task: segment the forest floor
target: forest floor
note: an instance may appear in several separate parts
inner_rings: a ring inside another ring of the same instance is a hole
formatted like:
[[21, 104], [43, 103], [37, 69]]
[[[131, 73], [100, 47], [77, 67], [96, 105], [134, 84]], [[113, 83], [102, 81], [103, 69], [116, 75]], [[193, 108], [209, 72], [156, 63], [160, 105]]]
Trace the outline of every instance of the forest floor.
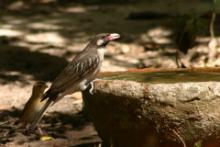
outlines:
[[[210, 2], [194, 0], [190, 2], [190, 5], [183, 0], [178, 1], [178, 3], [174, 0], [167, 2], [162, 1], [133, 3], [123, 4], [105, 4], [99, 5], [95, 4], [65, 3], [59, 3], [44, 0], [42, 3], [32, 4], [21, 1], [12, 1], [1, 6], [0, 16], [0, 118], [0, 146], [12, 147], [27, 146], [35, 147], [40, 146], [50, 147], [55, 146], [78, 146], [82, 144], [101, 142], [91, 122], [82, 111], [83, 104], [81, 93], [76, 93], [66, 97], [49, 109], [40, 126], [47, 137], [42, 137], [36, 132], [31, 135], [24, 134], [24, 130], [17, 127], [16, 122], [25, 103], [31, 95], [32, 86], [35, 81], [45, 81], [50, 83], [55, 77], [64, 67], [86, 44], [90, 37], [98, 33], [107, 32], [116, 32], [121, 34], [121, 39], [108, 45], [105, 60], [100, 71], [124, 71], [130, 68], [144, 68], [148, 67], [177, 68], [175, 57], [176, 47], [174, 39], [175, 18], [177, 14], [194, 13], [204, 14], [210, 11], [211, 6]], [[220, 66], [220, 48], [218, 47], [216, 55], [210, 59], [210, 51], [208, 44], [210, 40], [209, 29], [210, 18], [205, 18], [202, 23], [203, 25], [199, 31], [196, 40], [196, 45], [191, 48], [188, 53], [183, 59], [189, 67], [195, 67]], [[147, 11], [152, 14], [144, 18], [139, 17], [141, 13]], [[220, 23], [220, 17], [217, 17], [216, 23]], [[216, 25], [216, 30], [220, 30], [220, 25]], [[216, 32], [217, 36], [220, 32]]]

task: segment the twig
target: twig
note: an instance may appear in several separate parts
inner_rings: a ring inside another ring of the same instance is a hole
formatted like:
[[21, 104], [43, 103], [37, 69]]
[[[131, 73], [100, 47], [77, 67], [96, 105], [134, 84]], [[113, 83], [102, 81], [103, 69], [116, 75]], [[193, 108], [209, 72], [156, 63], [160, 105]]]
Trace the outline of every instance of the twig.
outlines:
[[9, 122], [10, 121], [4, 121], [6, 122], [1, 122], [0, 125], [1, 126]]
[[208, 45], [210, 50], [209, 55], [209, 63], [212, 63], [216, 57], [217, 53], [217, 49], [216, 49], [218, 45], [217, 42], [217, 40], [215, 34], [215, 27], [216, 11], [216, 0], [213, 0], [212, 16], [211, 17], [209, 29], [210, 33], [210, 41]]
[[213, 6], [214, 4], [213, 9], [210, 25], [210, 35], [212, 39], [215, 38], [215, 34], [214, 27], [216, 16], [216, 12], [215, 8], [216, 0], [213, 0]]
[[187, 147], [185, 142], [183, 138], [174, 130], [172, 130], [175, 135], [176, 135], [183, 145], [183, 147]]

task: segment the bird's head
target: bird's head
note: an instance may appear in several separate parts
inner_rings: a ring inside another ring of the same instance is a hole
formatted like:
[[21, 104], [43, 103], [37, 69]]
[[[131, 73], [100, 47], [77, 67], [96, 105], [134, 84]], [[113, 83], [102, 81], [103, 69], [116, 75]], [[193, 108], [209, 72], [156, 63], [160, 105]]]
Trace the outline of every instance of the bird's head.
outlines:
[[98, 47], [105, 47], [109, 42], [117, 39], [120, 38], [120, 35], [116, 33], [101, 33], [103, 34], [99, 34], [95, 36], [92, 40], [92, 43], [96, 45]]
[[44, 91], [47, 87], [46, 83], [42, 81], [37, 81], [34, 85], [32, 91], [33, 94], [39, 94], [44, 92]]

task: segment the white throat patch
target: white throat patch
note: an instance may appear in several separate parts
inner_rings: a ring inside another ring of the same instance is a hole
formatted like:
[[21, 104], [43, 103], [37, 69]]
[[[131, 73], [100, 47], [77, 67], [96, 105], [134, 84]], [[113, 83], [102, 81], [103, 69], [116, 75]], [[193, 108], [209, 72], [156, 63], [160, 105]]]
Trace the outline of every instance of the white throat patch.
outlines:
[[99, 48], [97, 49], [99, 57], [101, 61], [104, 59], [105, 49], [106, 48]]
[[102, 45], [104, 41], [102, 39], [98, 39], [100, 40], [97, 40], [96, 45], [97, 43], [97, 47], [98, 46]]

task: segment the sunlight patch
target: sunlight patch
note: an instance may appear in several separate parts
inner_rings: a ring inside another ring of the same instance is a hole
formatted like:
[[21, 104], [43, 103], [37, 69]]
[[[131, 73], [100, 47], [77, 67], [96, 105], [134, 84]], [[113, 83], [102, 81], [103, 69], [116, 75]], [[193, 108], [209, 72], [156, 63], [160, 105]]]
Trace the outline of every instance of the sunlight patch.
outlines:
[[25, 40], [29, 42], [38, 43], [45, 43], [54, 44], [58, 44], [60, 45], [65, 43], [65, 39], [58, 34], [54, 32], [40, 32], [42, 33], [33, 34], [29, 34], [25, 36]]
[[87, 12], [87, 9], [84, 7], [80, 6], [77, 6], [73, 7], [65, 8], [65, 10], [63, 10], [63, 11], [71, 13], [83, 13]]
[[156, 27], [154, 28], [153, 28], [149, 30], [141, 36], [141, 40], [148, 42], [153, 42], [159, 44], [164, 44], [171, 43], [171, 41], [169, 37], [171, 37], [169, 36], [173, 34], [172, 33], [171, 31], [166, 29], [162, 27]]
[[28, 27], [32, 29], [40, 29], [51, 30], [54, 29], [52, 30], [60, 29], [60, 26], [52, 24], [48, 24], [36, 22], [28, 24]]
[[16, 30], [8, 29], [0, 29], [0, 36], [4, 36], [13, 37], [17, 36], [22, 35], [22, 32]]

